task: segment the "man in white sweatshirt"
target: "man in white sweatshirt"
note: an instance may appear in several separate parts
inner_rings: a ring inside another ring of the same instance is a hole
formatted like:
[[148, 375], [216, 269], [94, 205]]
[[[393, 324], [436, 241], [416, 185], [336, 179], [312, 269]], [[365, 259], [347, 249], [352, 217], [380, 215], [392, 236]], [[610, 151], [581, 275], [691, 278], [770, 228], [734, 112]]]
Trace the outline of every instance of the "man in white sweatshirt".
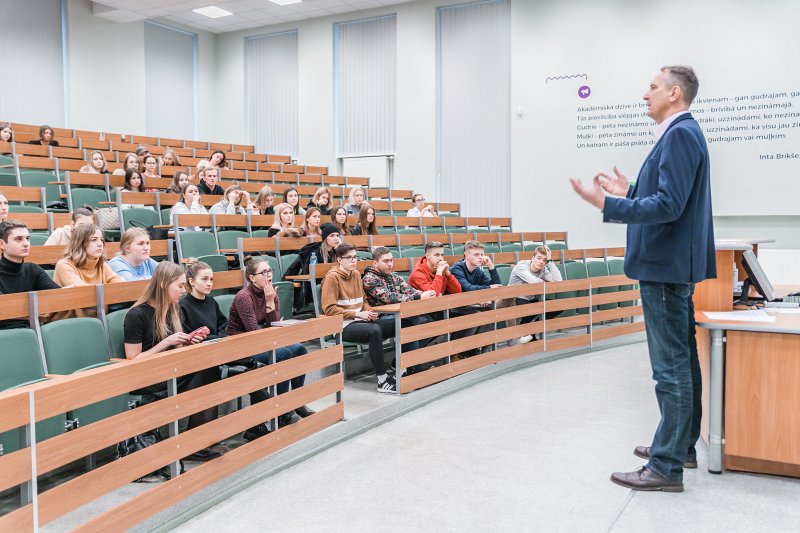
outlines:
[[[560, 272], [551, 258], [553, 253], [545, 244], [535, 249], [532, 259], [518, 262], [512, 270], [509, 281], [509, 286], [530, 283], [538, 283], [563, 280]], [[539, 296], [523, 296], [515, 298], [515, 305], [522, 305], [537, 301]], [[520, 318], [520, 324], [527, 324], [542, 317], [539, 315], [531, 315]], [[511, 344], [530, 342], [535, 337], [527, 334]], [[547, 319], [551, 319], [560, 314], [560, 310], [546, 313]]]

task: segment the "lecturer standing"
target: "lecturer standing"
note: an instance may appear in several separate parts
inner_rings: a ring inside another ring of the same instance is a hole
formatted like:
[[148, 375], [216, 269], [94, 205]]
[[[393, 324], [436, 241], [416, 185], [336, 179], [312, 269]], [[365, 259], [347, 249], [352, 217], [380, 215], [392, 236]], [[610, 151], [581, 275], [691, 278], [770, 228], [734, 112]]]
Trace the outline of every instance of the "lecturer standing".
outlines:
[[595, 176], [591, 187], [586, 187], [578, 180], [570, 178], [573, 188], [583, 199], [602, 210], [604, 222], [628, 223], [625, 272], [628, 277], [639, 280], [649, 352], [661, 418], [650, 447], [637, 446], [633, 454], [649, 460], [646, 465], [633, 472], [611, 474], [614, 483], [636, 490], [683, 491], [683, 468], [697, 468], [695, 444], [699, 437], [701, 416], [701, 380], [696, 344], [693, 300], [694, 284], [716, 275], [710, 183], [709, 155], [703, 132], [688, 110], [697, 93], [699, 84], [692, 67], [670, 66], [662, 68], [652, 81], [644, 97], [648, 109], [647, 113], [657, 124], [654, 130], [655, 144], [645, 161], [634, 186], [614, 167], [614, 177], [602, 172]]

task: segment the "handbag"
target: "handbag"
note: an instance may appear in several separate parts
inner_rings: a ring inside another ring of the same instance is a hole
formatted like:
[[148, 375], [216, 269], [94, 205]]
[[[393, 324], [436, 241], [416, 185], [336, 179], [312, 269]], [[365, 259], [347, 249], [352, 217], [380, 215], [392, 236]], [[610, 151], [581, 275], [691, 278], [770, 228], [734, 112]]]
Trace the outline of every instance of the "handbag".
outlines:
[[[164, 440], [157, 428], [129, 438], [117, 444], [117, 458], [123, 458], [137, 451], [144, 449]], [[133, 481], [137, 483], [142, 482], [148, 483], [159, 482], [171, 479], [170, 469], [168, 465], [139, 478]], [[180, 473], [185, 471], [182, 459], [180, 462]]]
[[151, 240], [164, 240], [168, 238], [169, 228], [165, 228], [152, 226], [148, 226], [141, 222], [135, 220], [129, 221], [132, 226], [143, 229], [149, 233]]
[[118, 208], [114, 207], [107, 207], [96, 209], [96, 213], [98, 224], [102, 230], [120, 230], [120, 216]]

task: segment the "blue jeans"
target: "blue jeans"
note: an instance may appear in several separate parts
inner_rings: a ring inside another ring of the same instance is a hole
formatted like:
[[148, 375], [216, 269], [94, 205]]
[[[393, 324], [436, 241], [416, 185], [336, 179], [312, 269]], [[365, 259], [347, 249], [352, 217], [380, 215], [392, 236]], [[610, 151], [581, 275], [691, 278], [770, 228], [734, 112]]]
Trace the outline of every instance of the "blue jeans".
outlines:
[[[276, 349], [276, 362], [284, 361], [299, 356], [307, 354], [307, 349], [303, 344], [297, 343]], [[294, 390], [303, 386], [305, 379], [305, 375], [300, 375], [288, 381], [282, 382], [277, 385], [277, 393], [280, 394], [287, 392], [291, 383], [291, 389]], [[270, 352], [265, 352], [252, 357], [256, 360], [266, 365], [270, 364]]]
[[640, 288], [653, 378], [656, 382], [655, 390], [661, 416], [651, 447], [648, 469], [669, 480], [682, 480], [684, 462], [689, 456], [696, 457], [695, 443], [699, 437], [702, 412], [701, 396], [702, 384], [695, 337], [694, 305], [692, 299], [695, 284], [680, 284], [640, 281]]

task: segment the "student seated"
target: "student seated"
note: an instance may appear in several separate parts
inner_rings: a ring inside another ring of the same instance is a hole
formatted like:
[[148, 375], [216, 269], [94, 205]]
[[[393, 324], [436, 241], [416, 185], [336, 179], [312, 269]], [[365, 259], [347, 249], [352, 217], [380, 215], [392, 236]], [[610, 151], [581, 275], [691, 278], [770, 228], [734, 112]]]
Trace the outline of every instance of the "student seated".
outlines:
[[53, 128], [47, 125], [42, 125], [39, 130], [39, 139], [29, 141], [29, 144], [36, 145], [49, 146], [58, 147], [59, 143], [54, 139], [54, 132]]
[[121, 236], [118, 254], [108, 262], [109, 267], [126, 281], [135, 281], [151, 279], [158, 263], [150, 257], [150, 234], [142, 228], [129, 228]]
[[101, 151], [96, 150], [91, 152], [89, 161], [79, 170], [79, 173], [96, 174], [108, 174], [107, 164]]
[[359, 223], [355, 225], [349, 230], [352, 235], [376, 235], [378, 234], [375, 211], [369, 203], [363, 202], [361, 205], [359, 213]]
[[347, 224], [347, 220], [348, 214], [346, 208], [340, 205], [332, 208], [330, 213], [331, 223], [338, 227], [340, 236], [344, 237], [351, 234]]
[[438, 216], [433, 205], [425, 205], [425, 197], [418, 193], [413, 195], [412, 199], [413, 207], [407, 211], [407, 217], [434, 217]]
[[255, 202], [258, 212], [261, 215], [274, 214], [273, 201], [274, 203], [274, 193], [269, 185], [265, 185], [260, 189]]
[[[58, 286], [38, 264], [24, 262], [30, 252], [30, 237], [26, 225], [20, 222], [12, 220], [0, 222], [0, 294], [9, 294], [60, 288]], [[5, 329], [28, 328], [30, 322], [26, 319], [10, 319], [0, 321], [0, 330]]]
[[[557, 267], [552, 261], [552, 253], [548, 246], [544, 245], [535, 249], [531, 260], [523, 260], [517, 263], [510, 273], [509, 286], [530, 283], [537, 283], [557, 281], [561, 281], [562, 277]], [[524, 296], [515, 298], [515, 305], [522, 305], [542, 300], [540, 296]], [[520, 318], [520, 324], [526, 324], [541, 319], [541, 315], [532, 315]], [[511, 343], [513, 344], [529, 342], [537, 337], [532, 335], [527, 335]], [[562, 311], [546, 312], [546, 318], [551, 319], [560, 315]]]
[[225, 152], [220, 150], [215, 150], [212, 154], [208, 162], [208, 167], [215, 169], [228, 168], [228, 163], [226, 159]]
[[365, 202], [366, 194], [363, 188], [357, 186], [352, 188], [349, 194], [348, 203], [344, 205], [347, 215], [355, 216], [359, 215], [362, 203]]
[[223, 199], [212, 206], [209, 211], [212, 214], [220, 214], [237, 215], [252, 214], [255, 210], [248, 194], [238, 185], [231, 185], [225, 191]]
[[393, 320], [378, 321], [379, 316], [364, 299], [361, 276], [356, 267], [358, 259], [355, 247], [348, 243], [343, 243], [336, 248], [337, 265], [328, 272], [321, 283], [321, 303], [324, 314], [328, 316], [344, 316], [344, 326], [341, 339], [348, 342], [368, 343], [370, 360], [377, 376], [377, 391], [384, 393], [396, 393], [397, 389], [395, 378], [387, 373], [384, 357], [383, 340], [395, 336]]
[[[281, 320], [279, 298], [272, 283], [273, 271], [265, 260], [257, 256], [245, 261], [245, 273], [249, 283], [237, 293], [232, 303], [226, 333], [231, 336], [268, 327], [273, 323]], [[276, 349], [276, 363], [307, 354], [307, 350], [303, 344], [297, 343]], [[308, 417], [315, 412], [306, 406], [279, 416], [279, 427], [297, 422], [302, 417]], [[279, 383], [277, 387], [278, 395], [287, 392], [291, 384], [292, 391], [302, 387], [305, 381], [305, 375], [301, 375], [286, 382]], [[252, 357], [263, 364], [269, 364], [270, 353], [266, 352]]]
[[274, 207], [274, 221], [268, 230], [267, 237], [273, 237], [282, 231], [295, 227], [295, 215], [293, 207], [286, 203], [281, 203]]
[[[502, 286], [501, 281], [494, 265], [489, 256], [484, 254], [484, 245], [476, 240], [470, 240], [465, 243], [464, 254], [464, 259], [455, 263], [451, 269], [453, 275], [458, 281], [461, 286], [463, 292], [485, 289]], [[489, 277], [484, 273], [482, 269], [483, 265], [489, 268]]]
[[[338, 228], [332, 224], [326, 223], [321, 226], [321, 241], [309, 243], [299, 250], [298, 255], [284, 273], [284, 280], [288, 276], [304, 275], [309, 273], [311, 259], [312, 255], [316, 257], [316, 263], [331, 263], [335, 261], [335, 250], [341, 242]], [[310, 282], [302, 282], [294, 291], [294, 312], [298, 312], [313, 301]]]
[[115, 170], [111, 175], [126, 175], [126, 171], [129, 169], [133, 169], [137, 172], [142, 172], [142, 165], [138, 157], [135, 153], [128, 153], [124, 158], [122, 167]]
[[74, 210], [71, 216], [73, 223], [55, 229], [45, 242], [45, 245], [59, 245], [66, 246], [70, 241], [73, 233], [76, 227], [94, 223], [94, 210], [89, 206], [84, 206]]
[[218, 179], [218, 168], [207, 167], [199, 171], [199, 184], [198, 189], [201, 195], [224, 195], [224, 191], [221, 186], [217, 183]]
[[[456, 279], [464, 292], [493, 288], [502, 286], [499, 276], [489, 256], [484, 255], [484, 245], [476, 240], [470, 240], [465, 243], [464, 258], [453, 265], [451, 269], [453, 275]], [[478, 304], [459, 308], [458, 312], [466, 314], [489, 310], [491, 306], [491, 300]], [[492, 348], [486, 346], [482, 350], [472, 349], [460, 355], [468, 357], [475, 355], [480, 351], [486, 352]], [[468, 335], [483, 333], [491, 329], [491, 325], [482, 325]], [[489, 268], [489, 277], [483, 271], [483, 265]]]
[[299, 194], [296, 188], [290, 187], [284, 191], [283, 196], [283, 203], [289, 204], [293, 209], [295, 215], [305, 215], [305, 210], [299, 204]]
[[319, 187], [315, 192], [312, 198], [308, 203], [306, 207], [306, 211], [313, 206], [319, 208], [321, 215], [326, 216], [330, 215], [331, 200], [332, 196], [330, 190], [326, 187]]
[[173, 177], [173, 181], [172, 182], [165, 192], [175, 194], [180, 194], [181, 188], [185, 185], [189, 183], [189, 177], [187, 173], [181, 170], [178, 170]]
[[144, 182], [148, 179], [156, 179], [160, 178], [157, 157], [151, 154], [147, 154], [143, 159], [143, 163], [144, 169], [142, 173], [142, 178]]
[[309, 207], [306, 211], [304, 216], [305, 218], [303, 225], [299, 228], [304, 235], [309, 236], [322, 236], [321, 225], [321, 213], [319, 208], [315, 207]]
[[13, 131], [10, 123], [5, 123], [0, 124], [0, 142], [6, 142], [10, 143], [13, 142]]
[[[185, 291], [186, 277], [182, 266], [169, 262], [163, 262], [158, 265], [144, 293], [127, 312], [124, 321], [124, 346], [126, 358], [131, 359], [146, 357], [176, 348], [202, 342], [203, 336], [191, 336], [186, 331], [195, 331], [185, 328], [179, 302]], [[177, 378], [177, 391], [183, 392], [220, 380], [219, 368], [215, 366]], [[142, 396], [142, 403], [147, 404], [167, 397], [167, 383], [162, 381], [131, 392]], [[213, 407], [191, 415], [188, 422], [188, 429], [192, 429], [216, 418], [217, 408]], [[207, 460], [221, 455], [218, 451], [208, 448], [198, 455], [194, 454], [186, 458], [190, 460]]]
[[[125, 176], [123, 188], [118, 191], [121, 192], [131, 192], [140, 193], [147, 192], [143, 179], [143, 174], [132, 168], [125, 169]], [[137, 208], [147, 208], [154, 209], [151, 207], [143, 204], [121, 203], [120, 206], [121, 209]], [[118, 202], [122, 197], [122, 195], [118, 194], [117, 198]]]
[[166, 148], [160, 160], [160, 167], [178, 167], [182, 166], [178, 154], [171, 148]]
[[[362, 280], [362, 285], [367, 303], [372, 307], [431, 298], [436, 297], [436, 292], [432, 290], [421, 291], [408, 284], [402, 277], [393, 272], [393, 257], [390, 250], [385, 247], [377, 247], [372, 251], [373, 265], [366, 267]], [[424, 314], [401, 319], [402, 328], [419, 325], [432, 321], [432, 317]], [[416, 341], [401, 345], [402, 351], [417, 350], [421, 345], [426, 346], [434, 339], [428, 339], [422, 342]], [[388, 320], [394, 322], [394, 314], [384, 314], [378, 320]]]
[[8, 218], [9, 210], [9, 202], [7, 198], [4, 194], [0, 193], [0, 223]]
[[449, 265], [444, 257], [444, 247], [442, 243], [435, 241], [429, 241], [425, 246], [425, 255], [419, 259], [409, 278], [409, 284], [418, 289], [424, 291], [433, 290], [438, 297], [444, 294], [457, 294], [462, 292], [461, 286], [451, 272]]
[[[108, 265], [103, 254], [105, 241], [102, 230], [96, 224], [86, 224], [77, 227], [74, 231], [71, 239], [65, 250], [63, 258], [56, 263], [54, 276], [53, 280], [61, 287], [72, 286], [93, 285], [124, 282], [124, 278], [116, 274]], [[53, 316], [53, 320], [75, 317], [94, 316], [97, 312], [93, 309], [78, 309], [56, 312]]]
[[[175, 215], [180, 214], [207, 214], [207, 210], [200, 202], [200, 194], [197, 186], [190, 183], [182, 187], [179, 201], [174, 204], [170, 211], [170, 220], [175, 221]], [[195, 226], [191, 227], [180, 227], [184, 230], [195, 231], [200, 231], [200, 227]]]

